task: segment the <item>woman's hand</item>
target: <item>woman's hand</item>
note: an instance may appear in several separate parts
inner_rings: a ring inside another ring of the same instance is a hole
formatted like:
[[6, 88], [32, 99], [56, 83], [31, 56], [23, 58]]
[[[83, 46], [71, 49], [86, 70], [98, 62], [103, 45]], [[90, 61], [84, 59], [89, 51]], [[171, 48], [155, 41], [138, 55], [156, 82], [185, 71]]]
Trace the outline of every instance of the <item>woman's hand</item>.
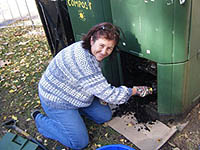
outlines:
[[141, 97], [145, 97], [147, 95], [152, 94], [152, 90], [153, 92], [152, 88], [145, 86], [134, 86], [132, 89], [133, 93], [132, 91], [132, 95], [137, 95]]

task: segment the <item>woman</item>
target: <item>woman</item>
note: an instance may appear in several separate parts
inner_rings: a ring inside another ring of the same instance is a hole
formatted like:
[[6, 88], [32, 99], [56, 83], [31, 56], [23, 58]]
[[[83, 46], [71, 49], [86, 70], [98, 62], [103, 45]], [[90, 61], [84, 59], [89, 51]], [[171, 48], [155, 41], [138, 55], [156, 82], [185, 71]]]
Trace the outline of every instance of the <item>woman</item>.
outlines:
[[103, 105], [98, 101], [101, 100], [111, 104], [123, 104], [133, 95], [145, 96], [149, 93], [147, 87], [139, 87], [129, 88], [124, 86], [116, 87], [111, 86], [106, 80], [102, 73], [101, 69], [99, 65], [101, 61], [112, 53], [118, 43], [120, 33], [117, 27], [116, 27], [110, 23], [105, 22], [92, 27], [89, 31], [82, 39], [82, 41], [77, 42], [65, 48], [56, 55], [50, 63], [43, 75], [39, 83], [39, 95], [41, 103], [46, 115], [41, 114], [38, 110], [31, 114], [35, 120], [38, 131], [44, 136], [58, 141], [64, 145], [73, 149], [82, 149], [88, 145], [89, 139], [86, 127], [81, 115], [84, 115], [99, 124], [109, 121], [113, 115], [108, 105]]

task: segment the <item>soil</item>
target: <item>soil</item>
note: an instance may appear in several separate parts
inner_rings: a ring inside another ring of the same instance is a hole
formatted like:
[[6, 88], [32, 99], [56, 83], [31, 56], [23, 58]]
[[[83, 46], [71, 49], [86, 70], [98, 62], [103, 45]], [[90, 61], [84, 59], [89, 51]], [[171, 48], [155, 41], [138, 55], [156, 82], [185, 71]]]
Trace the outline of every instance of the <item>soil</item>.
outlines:
[[129, 101], [127, 103], [120, 105], [117, 108], [113, 109], [114, 111], [113, 117], [118, 116], [120, 117], [124, 115], [134, 114], [135, 118], [137, 119], [138, 123], [149, 123], [154, 122], [157, 120], [154, 117], [149, 115], [148, 110], [147, 112], [145, 108], [148, 102], [152, 103], [155, 101], [149, 101], [150, 99], [154, 99], [154, 95], [149, 95], [147, 96], [142, 98], [138, 96], [131, 97]]
[[161, 149], [162, 150], [171, 150], [169, 149], [176, 150], [199, 150], [200, 148], [200, 104], [197, 104], [192, 110], [183, 120], [179, 121], [175, 121], [171, 123], [168, 123], [169, 126], [183, 124], [188, 122], [188, 124], [184, 128], [176, 133]]

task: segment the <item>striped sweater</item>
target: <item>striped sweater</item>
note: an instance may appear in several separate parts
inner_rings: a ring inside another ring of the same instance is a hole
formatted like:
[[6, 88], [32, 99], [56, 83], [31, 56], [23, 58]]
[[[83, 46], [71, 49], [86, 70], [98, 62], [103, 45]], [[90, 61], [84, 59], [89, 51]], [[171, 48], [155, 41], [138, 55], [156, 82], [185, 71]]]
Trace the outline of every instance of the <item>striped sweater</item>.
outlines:
[[40, 81], [38, 86], [40, 99], [47, 105], [54, 108], [63, 109], [75, 109], [88, 106], [92, 103], [94, 96], [107, 102], [113, 104], [121, 104], [126, 102], [130, 97], [132, 93], [132, 89], [124, 86], [116, 87], [110, 85], [105, 78], [102, 73], [99, 62], [96, 59], [89, 51], [82, 48], [81, 41], [73, 44], [65, 48], [56, 55], [52, 60], [43, 75]]

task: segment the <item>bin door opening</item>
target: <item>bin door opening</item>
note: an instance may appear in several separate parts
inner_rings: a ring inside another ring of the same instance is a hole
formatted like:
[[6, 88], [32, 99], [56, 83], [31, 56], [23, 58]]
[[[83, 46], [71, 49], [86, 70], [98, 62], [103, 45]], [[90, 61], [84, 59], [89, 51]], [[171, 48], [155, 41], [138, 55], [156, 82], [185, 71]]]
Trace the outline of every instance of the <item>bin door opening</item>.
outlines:
[[130, 99], [127, 103], [120, 105], [113, 111], [115, 111], [114, 116], [118, 116], [127, 115], [130, 113], [134, 113], [134, 115], [139, 123], [141, 122], [144, 123], [154, 121], [159, 118], [157, 118], [157, 116], [150, 115], [149, 111], [147, 111], [147, 105], [154, 109], [157, 113], [157, 65], [155, 62], [140, 58], [129, 54], [125, 52], [121, 52], [120, 54], [121, 56], [121, 60], [123, 79], [124, 84], [123, 82], [122, 84], [128, 87], [139, 86], [145, 86], [152, 87], [153, 91], [153, 94], [145, 97], [133, 96]]

